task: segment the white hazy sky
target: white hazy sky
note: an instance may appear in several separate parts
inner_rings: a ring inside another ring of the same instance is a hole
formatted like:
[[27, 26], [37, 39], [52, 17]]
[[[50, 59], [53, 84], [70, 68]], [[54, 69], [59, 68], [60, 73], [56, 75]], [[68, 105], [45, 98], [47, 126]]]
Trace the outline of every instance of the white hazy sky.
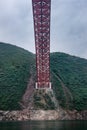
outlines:
[[[74, 55], [85, 58], [87, 59], [87, 0], [51, 0], [51, 52], [55, 52], [56, 51], [68, 53]], [[0, 0], [0, 41], [10, 43], [19, 46], [28, 50], [34, 53], [35, 53], [34, 33], [33, 24], [32, 5], [32, 0]]]

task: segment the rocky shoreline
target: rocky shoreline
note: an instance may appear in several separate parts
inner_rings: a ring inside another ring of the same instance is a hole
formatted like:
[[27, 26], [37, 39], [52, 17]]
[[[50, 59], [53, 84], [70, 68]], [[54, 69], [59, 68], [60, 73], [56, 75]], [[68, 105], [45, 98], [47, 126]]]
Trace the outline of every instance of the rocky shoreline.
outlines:
[[0, 111], [0, 121], [20, 121], [35, 120], [87, 120], [87, 110], [79, 112], [75, 110], [72, 111], [68, 110], [62, 110], [64, 109], [58, 110], [60, 109], [56, 110], [29, 110], [25, 109], [21, 111]]

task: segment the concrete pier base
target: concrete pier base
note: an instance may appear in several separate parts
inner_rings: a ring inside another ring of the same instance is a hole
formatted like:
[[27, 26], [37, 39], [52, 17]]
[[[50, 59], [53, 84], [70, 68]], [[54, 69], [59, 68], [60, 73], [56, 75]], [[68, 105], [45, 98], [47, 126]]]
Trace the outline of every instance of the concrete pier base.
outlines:
[[38, 82], [35, 83], [35, 88], [38, 89], [52, 89], [52, 83], [50, 82], [44, 83], [42, 84], [44, 85], [40, 85], [43, 83]]

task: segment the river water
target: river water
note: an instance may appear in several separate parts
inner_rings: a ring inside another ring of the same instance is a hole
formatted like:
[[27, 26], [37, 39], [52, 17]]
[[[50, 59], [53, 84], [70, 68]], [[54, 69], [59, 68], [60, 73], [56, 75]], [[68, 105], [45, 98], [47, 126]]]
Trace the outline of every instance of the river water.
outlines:
[[28, 121], [26, 122], [0, 122], [0, 130], [87, 130], [87, 121]]

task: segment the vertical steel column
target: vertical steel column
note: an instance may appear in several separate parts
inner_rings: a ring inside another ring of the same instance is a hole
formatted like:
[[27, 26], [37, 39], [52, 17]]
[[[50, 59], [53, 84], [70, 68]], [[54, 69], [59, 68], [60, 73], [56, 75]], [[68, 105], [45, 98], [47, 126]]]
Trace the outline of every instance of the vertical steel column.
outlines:
[[36, 61], [37, 75], [37, 79], [36, 88], [49, 88], [51, 87], [50, 78], [50, 16], [51, 4], [51, 0], [32, 0], [33, 12], [34, 26], [35, 38], [36, 54]]

